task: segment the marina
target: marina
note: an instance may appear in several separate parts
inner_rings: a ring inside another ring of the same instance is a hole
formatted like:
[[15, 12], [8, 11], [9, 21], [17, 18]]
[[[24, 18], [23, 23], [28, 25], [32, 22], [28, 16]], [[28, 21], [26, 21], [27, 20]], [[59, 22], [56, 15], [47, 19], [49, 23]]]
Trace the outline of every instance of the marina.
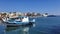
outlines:
[[60, 0], [0, 0], [0, 34], [60, 34]]

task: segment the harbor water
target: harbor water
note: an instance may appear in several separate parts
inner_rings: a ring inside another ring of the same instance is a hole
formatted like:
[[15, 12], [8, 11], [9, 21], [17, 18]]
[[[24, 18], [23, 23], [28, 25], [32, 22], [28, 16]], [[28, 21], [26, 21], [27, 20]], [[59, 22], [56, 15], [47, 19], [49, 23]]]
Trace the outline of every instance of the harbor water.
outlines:
[[[4, 31], [3, 26], [0, 26], [0, 31], [1, 29], [0, 34], [59, 34], [60, 34], [60, 17], [38, 17], [40, 18], [36, 18], [35, 17], [36, 21], [33, 25], [25, 26], [13, 27], [6, 27], [6, 29]], [[2, 32], [3, 32], [4, 33], [2, 33]]]

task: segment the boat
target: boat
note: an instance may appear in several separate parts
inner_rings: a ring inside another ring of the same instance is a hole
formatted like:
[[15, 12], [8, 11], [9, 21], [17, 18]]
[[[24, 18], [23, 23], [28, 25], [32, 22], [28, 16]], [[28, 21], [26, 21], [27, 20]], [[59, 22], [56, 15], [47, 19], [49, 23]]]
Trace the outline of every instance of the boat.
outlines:
[[30, 22], [29, 17], [25, 16], [18, 16], [18, 17], [6, 19], [3, 19], [3, 20], [7, 25], [8, 26], [19, 26], [24, 25], [22, 26], [31, 25], [35, 22], [35, 19], [32, 19]]

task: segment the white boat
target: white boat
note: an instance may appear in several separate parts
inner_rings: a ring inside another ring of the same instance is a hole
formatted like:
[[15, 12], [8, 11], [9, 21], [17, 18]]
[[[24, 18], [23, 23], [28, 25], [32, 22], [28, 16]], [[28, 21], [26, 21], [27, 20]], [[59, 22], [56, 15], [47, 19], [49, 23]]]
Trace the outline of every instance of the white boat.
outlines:
[[30, 22], [29, 17], [25, 16], [21, 16], [14, 18], [10, 18], [7, 20], [8, 19], [3, 19], [4, 22], [8, 24], [6, 25], [14, 26], [25, 25], [29, 25], [34, 23], [35, 21], [35, 19], [32, 19]]

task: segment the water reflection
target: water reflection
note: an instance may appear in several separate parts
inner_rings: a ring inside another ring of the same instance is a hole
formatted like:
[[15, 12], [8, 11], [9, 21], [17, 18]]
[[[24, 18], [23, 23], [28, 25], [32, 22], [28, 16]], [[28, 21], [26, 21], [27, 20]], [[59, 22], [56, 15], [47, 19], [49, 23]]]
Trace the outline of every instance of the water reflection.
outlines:
[[35, 27], [35, 24], [27, 26], [26, 26], [14, 27], [7, 27], [6, 30], [6, 34], [29, 34], [29, 30], [31, 27]]
[[6, 25], [0, 22], [0, 34], [5, 34]]

